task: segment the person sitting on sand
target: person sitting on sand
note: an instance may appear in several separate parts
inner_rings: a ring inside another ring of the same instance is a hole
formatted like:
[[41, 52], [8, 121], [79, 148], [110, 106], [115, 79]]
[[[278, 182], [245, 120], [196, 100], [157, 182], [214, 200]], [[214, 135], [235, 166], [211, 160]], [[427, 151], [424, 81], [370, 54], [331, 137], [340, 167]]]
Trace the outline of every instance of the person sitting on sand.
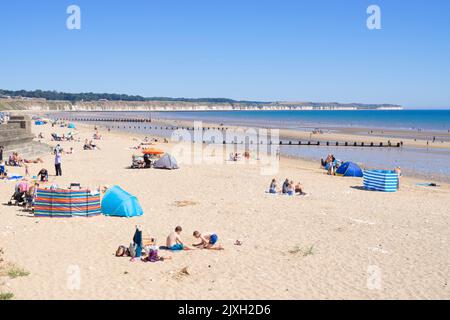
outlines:
[[220, 245], [216, 245], [218, 240], [218, 237], [216, 233], [208, 232], [203, 233], [203, 234], [198, 231], [194, 231], [193, 236], [196, 238], [201, 240], [201, 242], [197, 244], [194, 244], [194, 246], [199, 248], [213, 250], [223, 250], [224, 248]]
[[191, 250], [192, 248], [185, 246], [181, 239], [182, 226], [177, 226], [174, 232], [171, 232], [168, 236], [166, 241], [166, 245], [169, 250], [176, 251], [187, 250]]
[[17, 152], [13, 152], [10, 156], [8, 161], [10, 166], [19, 167], [21, 167], [23, 162], [22, 158], [21, 158]]
[[326, 162], [326, 166], [325, 167], [328, 171], [328, 175], [334, 175], [335, 171], [336, 161], [335, 157], [331, 154], [329, 154], [325, 162]]
[[5, 168], [5, 164], [2, 160], [0, 163], [0, 179], [3, 179], [7, 177], [7, 173]]
[[90, 140], [89, 144], [93, 150], [100, 150], [100, 149], [95, 143], [94, 145], [92, 140]]
[[95, 132], [93, 136], [93, 139], [96, 140], [101, 140], [102, 138], [102, 136], [97, 132]]
[[301, 195], [305, 194], [303, 192], [303, 188], [300, 182], [298, 182], [295, 186], [295, 193], [297, 193]]
[[289, 196], [293, 196], [295, 193], [294, 184], [295, 183], [291, 180], [288, 185], [287, 188], [287, 193]]
[[85, 139], [85, 144], [84, 142], [83, 150], [92, 150], [92, 146], [89, 144], [88, 139]]
[[282, 194], [287, 194], [288, 190], [289, 183], [289, 179], [287, 177], [282, 186]]
[[276, 179], [272, 179], [269, 189], [269, 193], [274, 194], [278, 193], [277, 192], [277, 186]]
[[41, 182], [47, 182], [48, 180], [48, 173], [47, 169], [43, 168], [42, 168], [37, 175], [40, 179]]
[[37, 183], [35, 183], [30, 185], [28, 190], [25, 194], [26, 203], [29, 208], [33, 207], [34, 205], [35, 200], [37, 196], [37, 189], [39, 188], [39, 184]]

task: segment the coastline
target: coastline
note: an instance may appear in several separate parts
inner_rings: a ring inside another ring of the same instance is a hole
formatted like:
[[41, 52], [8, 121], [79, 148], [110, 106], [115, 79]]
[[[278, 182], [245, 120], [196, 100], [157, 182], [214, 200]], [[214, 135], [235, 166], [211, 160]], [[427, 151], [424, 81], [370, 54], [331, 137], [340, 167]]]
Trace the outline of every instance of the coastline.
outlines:
[[[101, 149], [96, 151], [82, 151], [82, 142], [92, 136], [94, 125], [78, 124], [78, 136], [81, 142], [60, 142], [63, 148], [75, 147], [75, 154], [63, 156], [63, 176], [49, 179], [61, 186], [76, 182], [88, 187], [117, 184], [138, 198], [144, 210], [144, 216], [130, 219], [104, 217], [61, 219], [35, 219], [15, 207], [2, 206], [0, 237], [6, 260], [22, 267], [31, 274], [22, 278], [4, 280], [17, 299], [310, 299], [449, 299], [448, 291], [443, 284], [447, 279], [449, 212], [450, 186], [445, 184], [437, 188], [418, 187], [414, 178], [403, 177], [400, 192], [392, 194], [360, 190], [361, 178], [329, 177], [316, 163], [281, 157], [279, 172], [271, 176], [261, 175], [258, 162], [184, 164], [176, 171], [127, 169], [132, 154], [140, 152], [128, 148], [139, 143], [146, 134], [100, 129], [103, 139], [97, 142]], [[161, 252], [163, 256], [172, 255], [174, 260], [154, 264], [130, 263], [128, 259], [113, 257], [117, 246], [129, 243], [136, 224], [143, 225], [146, 232], [157, 238], [159, 245], [176, 225], [183, 225], [183, 238], [190, 244], [192, 231], [197, 229], [217, 232], [225, 250], [221, 252], [198, 251], [173, 253]], [[273, 196], [265, 193], [272, 176], [281, 183], [286, 177], [301, 181], [308, 195], [295, 197]], [[376, 264], [382, 271], [382, 288], [376, 290], [367, 285], [368, 267]], [[67, 287], [70, 266], [79, 268], [81, 276], [80, 289]], [[33, 133], [43, 132], [47, 142], [54, 146], [57, 142], [47, 141], [51, 132], [67, 133], [67, 128], [33, 127]], [[30, 164], [30, 172], [34, 173], [44, 166], [53, 174], [53, 155], [43, 156], [44, 164]], [[0, 198], [8, 199], [15, 184], [6, 182], [0, 186]], [[156, 143], [155, 147], [170, 151], [173, 144]], [[179, 273], [185, 266], [190, 271], [188, 276]], [[179, 201], [191, 203], [183, 208], [177, 205]], [[243, 242], [242, 247], [232, 244], [238, 239]], [[301, 254], [308, 249], [310, 254]]]

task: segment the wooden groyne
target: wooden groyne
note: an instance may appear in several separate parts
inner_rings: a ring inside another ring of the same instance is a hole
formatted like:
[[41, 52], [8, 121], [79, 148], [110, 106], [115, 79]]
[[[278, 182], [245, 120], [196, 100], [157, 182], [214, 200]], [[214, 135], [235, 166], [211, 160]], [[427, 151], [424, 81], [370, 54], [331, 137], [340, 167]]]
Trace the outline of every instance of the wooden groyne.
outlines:
[[59, 121], [64, 121], [71, 122], [69, 121], [80, 122], [119, 122], [144, 123], [151, 123], [152, 121], [151, 119], [147, 118], [129, 118], [125, 119], [117, 118], [60, 118], [56, 120]]

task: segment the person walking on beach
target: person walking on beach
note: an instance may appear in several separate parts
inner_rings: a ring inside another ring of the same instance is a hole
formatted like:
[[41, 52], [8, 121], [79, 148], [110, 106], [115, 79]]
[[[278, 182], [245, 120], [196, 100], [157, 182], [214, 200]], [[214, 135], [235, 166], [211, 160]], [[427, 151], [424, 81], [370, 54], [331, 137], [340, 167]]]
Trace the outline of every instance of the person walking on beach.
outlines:
[[4, 147], [2, 146], [0, 146], [0, 162], [4, 161], [3, 160], [3, 153]]
[[62, 163], [61, 154], [60, 152], [56, 151], [55, 154], [55, 166], [56, 176], [62, 176], [62, 172], [61, 163]]

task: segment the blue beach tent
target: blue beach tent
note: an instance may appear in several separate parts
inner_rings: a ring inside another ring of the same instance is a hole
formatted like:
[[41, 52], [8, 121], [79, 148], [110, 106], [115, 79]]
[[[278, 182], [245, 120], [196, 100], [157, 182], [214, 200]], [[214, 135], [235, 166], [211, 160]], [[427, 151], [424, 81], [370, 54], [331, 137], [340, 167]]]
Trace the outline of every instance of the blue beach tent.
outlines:
[[107, 190], [102, 200], [101, 206], [101, 210], [104, 215], [109, 216], [130, 217], [141, 216], [143, 215], [143, 211], [136, 197], [128, 193], [118, 186], [115, 186]]
[[71, 123], [68, 125], [69, 130], [70, 129], [76, 129], [76, 128], [75, 124]]
[[348, 177], [363, 177], [363, 172], [360, 167], [356, 164], [352, 162], [346, 162], [343, 164], [337, 169], [336, 174], [337, 175]]

